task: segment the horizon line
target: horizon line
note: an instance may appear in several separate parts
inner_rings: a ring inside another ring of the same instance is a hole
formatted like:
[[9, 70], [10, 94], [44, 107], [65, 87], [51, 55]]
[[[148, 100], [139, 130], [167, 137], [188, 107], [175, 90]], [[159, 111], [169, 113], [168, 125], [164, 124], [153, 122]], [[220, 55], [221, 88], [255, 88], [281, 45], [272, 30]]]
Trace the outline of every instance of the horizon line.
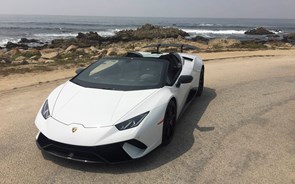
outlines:
[[122, 18], [182, 18], [195, 19], [193, 18], [200, 19], [253, 19], [258, 20], [256, 19], [273, 20], [295, 20], [294, 18], [265, 18], [259, 17], [255, 18], [245, 17], [193, 17], [177, 16], [179, 17], [170, 16], [156, 17], [158, 16], [153, 17], [145, 16], [123, 16], [115, 15], [117, 16], [105, 15], [69, 15], [51, 14], [9, 14], [3, 13], [5, 14], [0, 13], [0, 16], [55, 16], [74, 17], [103, 17]]

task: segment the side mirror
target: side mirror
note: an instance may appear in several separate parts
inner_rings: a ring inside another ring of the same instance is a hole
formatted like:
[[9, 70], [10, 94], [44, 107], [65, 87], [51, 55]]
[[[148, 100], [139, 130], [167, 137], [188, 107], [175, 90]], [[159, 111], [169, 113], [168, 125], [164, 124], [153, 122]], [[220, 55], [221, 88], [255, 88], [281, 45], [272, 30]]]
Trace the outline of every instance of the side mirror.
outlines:
[[181, 84], [191, 83], [193, 79], [194, 78], [190, 75], [184, 75], [180, 76], [176, 85], [177, 88], [179, 88]]
[[78, 68], [75, 72], [77, 73], [75, 74], [80, 74], [84, 69], [85, 68]]

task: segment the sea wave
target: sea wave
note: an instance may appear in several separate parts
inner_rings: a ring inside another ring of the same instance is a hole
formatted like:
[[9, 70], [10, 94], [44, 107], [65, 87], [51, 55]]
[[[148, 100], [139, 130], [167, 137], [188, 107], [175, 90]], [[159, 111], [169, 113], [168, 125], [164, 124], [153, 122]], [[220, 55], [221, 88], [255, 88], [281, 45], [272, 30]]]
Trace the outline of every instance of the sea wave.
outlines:
[[245, 30], [211, 30], [195, 29], [183, 29], [183, 31], [187, 32], [187, 33], [195, 35], [199, 34], [204, 35], [212, 34], [219, 35], [234, 35], [232, 34], [239, 35], [243, 34], [247, 31]]
[[114, 36], [116, 32], [118, 32], [123, 30], [125, 29], [108, 29], [110, 30], [102, 31], [97, 31], [98, 34], [103, 37], [107, 37]]
[[32, 36], [41, 37], [74, 37], [78, 35], [77, 33], [38, 33], [40, 34], [35, 34]]
[[5, 46], [8, 42], [16, 43], [20, 41], [20, 39], [6, 38], [2, 38], [4, 39], [0, 39], [0, 45], [1, 47]]
[[[38, 33], [40, 34], [35, 34], [32, 36], [39, 37], [52, 37], [50, 38], [55, 37], [75, 37], [79, 34], [77, 33]], [[108, 30], [96, 31], [99, 35], [103, 37], [114, 36], [116, 32], [123, 30], [121, 29], [112, 29]], [[85, 31], [84, 33], [86, 33]]]
[[115, 35], [115, 31], [100, 31], [98, 32], [97, 32], [100, 36], [105, 37], [114, 36]]
[[202, 23], [197, 26], [206, 27], [221, 27], [224, 25], [218, 24], [214, 24], [206, 23]]

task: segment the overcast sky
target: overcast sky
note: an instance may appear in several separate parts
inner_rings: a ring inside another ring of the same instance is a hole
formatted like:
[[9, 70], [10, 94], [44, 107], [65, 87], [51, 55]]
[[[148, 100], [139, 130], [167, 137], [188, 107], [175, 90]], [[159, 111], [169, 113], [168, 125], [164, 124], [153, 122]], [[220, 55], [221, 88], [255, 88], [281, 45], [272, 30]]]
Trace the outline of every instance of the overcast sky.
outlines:
[[0, 0], [0, 14], [14, 14], [47, 15], [75, 15], [98, 16], [125, 16], [148, 17], [202, 17], [225, 18], [286, 18], [295, 19], [295, 0]]

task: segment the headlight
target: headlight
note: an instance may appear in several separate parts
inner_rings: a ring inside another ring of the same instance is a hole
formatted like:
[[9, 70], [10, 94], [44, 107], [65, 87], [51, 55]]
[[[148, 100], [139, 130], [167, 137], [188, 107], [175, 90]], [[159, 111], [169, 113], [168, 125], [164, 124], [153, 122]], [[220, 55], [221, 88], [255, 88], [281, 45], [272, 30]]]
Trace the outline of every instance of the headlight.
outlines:
[[48, 102], [48, 100], [46, 100], [42, 108], [41, 113], [44, 118], [44, 119], [48, 119], [50, 115], [49, 107]]
[[139, 125], [148, 114], [150, 112], [145, 112], [147, 113], [144, 113], [133, 118], [125, 121], [116, 125], [115, 125], [117, 129], [121, 131], [124, 130], [136, 127]]

